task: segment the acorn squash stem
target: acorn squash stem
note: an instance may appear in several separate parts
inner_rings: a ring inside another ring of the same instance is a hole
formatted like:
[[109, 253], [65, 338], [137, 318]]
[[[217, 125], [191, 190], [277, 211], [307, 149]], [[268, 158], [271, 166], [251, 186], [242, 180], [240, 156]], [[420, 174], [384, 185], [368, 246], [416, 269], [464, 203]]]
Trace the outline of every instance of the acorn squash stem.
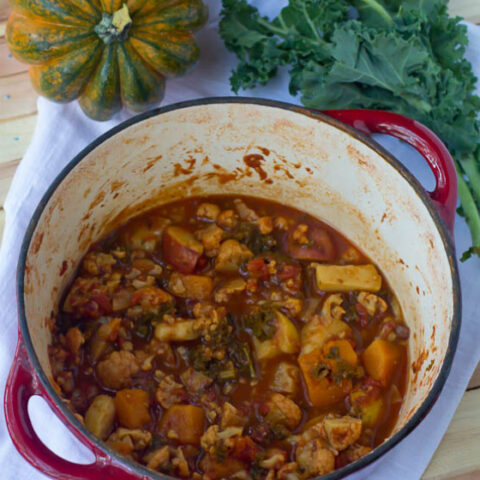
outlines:
[[108, 45], [114, 42], [121, 42], [127, 39], [129, 29], [132, 24], [132, 20], [129, 14], [128, 6], [124, 3], [122, 7], [111, 15], [105, 12], [103, 12], [101, 21], [94, 27], [94, 29], [98, 36], [102, 39], [104, 43]]

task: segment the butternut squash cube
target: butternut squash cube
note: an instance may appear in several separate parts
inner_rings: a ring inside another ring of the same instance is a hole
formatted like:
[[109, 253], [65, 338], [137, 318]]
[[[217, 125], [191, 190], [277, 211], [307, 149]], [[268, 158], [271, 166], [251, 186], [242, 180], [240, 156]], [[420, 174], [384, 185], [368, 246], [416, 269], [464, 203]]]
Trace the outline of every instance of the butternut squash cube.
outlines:
[[170, 439], [182, 444], [199, 445], [204, 430], [205, 418], [204, 410], [200, 407], [192, 405], [172, 405], [164, 414], [160, 422], [160, 430]]
[[369, 345], [363, 354], [363, 363], [368, 374], [375, 379], [381, 382], [384, 387], [389, 385], [400, 361], [401, 353], [400, 347], [395, 344], [386, 340], [380, 339], [376, 339]]
[[324, 356], [321, 350], [316, 350], [309, 353], [300, 355], [298, 360], [306, 385], [309, 399], [311, 404], [316, 407], [327, 407], [338, 402], [343, 400], [346, 395], [352, 390], [352, 381], [349, 379], [344, 379], [339, 383], [337, 383], [327, 376], [321, 376], [318, 371], [318, 367], [324, 360]]
[[338, 360], [342, 360], [352, 365], [357, 365], [358, 361], [358, 357], [350, 342], [344, 339], [339, 340], [335, 340], [329, 341], [325, 344], [323, 348], [323, 352], [328, 362]]
[[142, 428], [145, 425], [150, 422], [151, 418], [149, 411], [149, 399], [148, 394], [146, 391], [139, 389], [125, 389], [117, 392], [115, 398], [115, 406], [119, 422], [123, 426], [127, 428], [134, 429]]

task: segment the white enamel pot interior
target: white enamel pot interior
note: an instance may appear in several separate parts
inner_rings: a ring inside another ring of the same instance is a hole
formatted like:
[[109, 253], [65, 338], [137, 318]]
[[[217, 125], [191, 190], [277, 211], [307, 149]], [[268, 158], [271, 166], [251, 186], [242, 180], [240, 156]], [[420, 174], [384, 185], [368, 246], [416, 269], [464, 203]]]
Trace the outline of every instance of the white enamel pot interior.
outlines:
[[[64, 405], [50, 382], [52, 378], [47, 349], [51, 339], [49, 320], [88, 246], [120, 223], [148, 208], [185, 197], [202, 194], [242, 194], [274, 200], [305, 211], [325, 221], [347, 237], [377, 264], [397, 295], [410, 330], [408, 391], [396, 425], [390, 438], [367, 456], [325, 477], [336, 480], [368, 464], [391, 448], [414, 428], [432, 405], [446, 380], [458, 338], [460, 307], [458, 278], [452, 246], [444, 226], [428, 197], [416, 180], [380, 147], [353, 130], [327, 117], [281, 103], [248, 99], [210, 99], [170, 106], [134, 118], [106, 134], [77, 156], [59, 176], [39, 206], [27, 233], [19, 266], [19, 299], [20, 327], [30, 360], [48, 395], [78, 434], [112, 455], [81, 424]], [[253, 152], [264, 156], [260, 170], [245, 165], [244, 156]], [[129, 465], [140, 476], [157, 476], [140, 466]], [[127, 461], [118, 456], [119, 463]]]

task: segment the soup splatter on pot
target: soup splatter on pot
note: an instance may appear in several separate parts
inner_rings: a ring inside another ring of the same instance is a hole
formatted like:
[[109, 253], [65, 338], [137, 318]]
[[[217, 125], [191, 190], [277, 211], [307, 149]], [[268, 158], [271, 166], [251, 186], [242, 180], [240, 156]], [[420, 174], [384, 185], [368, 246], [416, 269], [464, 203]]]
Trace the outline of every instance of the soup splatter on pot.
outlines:
[[157, 471], [183, 478], [214, 480], [223, 478], [283, 480], [304, 479], [324, 474], [364, 456], [388, 436], [396, 421], [407, 383], [407, 343], [409, 334], [393, 292], [373, 263], [336, 231], [306, 213], [272, 202], [250, 197], [214, 196], [185, 199], [150, 211], [126, 223], [90, 248], [63, 300], [54, 327], [54, 339], [49, 351], [54, 377], [71, 409], [80, 416], [88, 429], [120, 453]]

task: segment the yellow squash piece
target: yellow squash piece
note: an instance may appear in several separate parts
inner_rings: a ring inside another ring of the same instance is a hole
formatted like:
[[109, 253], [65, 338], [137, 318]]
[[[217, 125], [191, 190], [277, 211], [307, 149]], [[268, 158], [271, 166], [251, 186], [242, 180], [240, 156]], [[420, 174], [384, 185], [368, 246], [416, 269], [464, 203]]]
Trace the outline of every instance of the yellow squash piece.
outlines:
[[276, 317], [274, 323], [275, 329], [275, 333], [273, 337], [262, 342], [254, 337], [254, 344], [258, 360], [263, 360], [277, 356], [283, 353], [290, 354], [298, 353], [300, 349], [300, 338], [296, 327], [285, 315], [278, 311], [275, 312]]
[[352, 392], [350, 395], [350, 403], [352, 407], [352, 413], [357, 415], [359, 414], [363, 423], [367, 427], [371, 427], [378, 423], [384, 408], [384, 401], [382, 397], [375, 398], [367, 394], [366, 391], [358, 390]]
[[335, 265], [311, 264], [315, 269], [316, 284], [319, 290], [330, 292], [345, 292], [355, 290], [378, 292], [382, 285], [382, 279], [374, 265]]

